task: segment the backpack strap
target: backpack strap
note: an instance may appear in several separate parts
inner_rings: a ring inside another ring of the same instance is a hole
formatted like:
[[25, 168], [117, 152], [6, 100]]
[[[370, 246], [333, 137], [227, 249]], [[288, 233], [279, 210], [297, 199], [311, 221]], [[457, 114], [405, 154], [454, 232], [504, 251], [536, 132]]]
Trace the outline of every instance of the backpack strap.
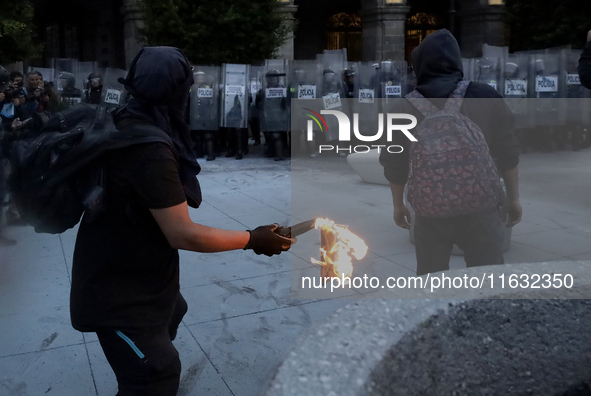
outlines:
[[440, 111], [436, 106], [424, 97], [421, 93], [416, 90], [415, 89], [404, 97], [426, 117], [436, 112]]
[[460, 111], [462, 105], [463, 99], [465, 95], [470, 82], [462, 80], [458, 83], [456, 87], [449, 97], [443, 109], [444, 110], [449, 112], [453, 112], [455, 113]]

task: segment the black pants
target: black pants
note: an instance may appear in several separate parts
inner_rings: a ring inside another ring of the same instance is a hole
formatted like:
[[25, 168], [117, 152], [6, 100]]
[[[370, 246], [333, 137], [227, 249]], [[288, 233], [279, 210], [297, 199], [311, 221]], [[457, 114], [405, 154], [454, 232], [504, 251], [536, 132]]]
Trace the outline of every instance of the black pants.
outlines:
[[179, 387], [181, 368], [180, 356], [171, 341], [175, 338], [179, 324], [187, 310], [187, 303], [179, 292], [173, 315], [168, 327], [156, 333], [128, 332], [113, 330], [97, 332], [98, 338], [104, 353], [116, 376], [118, 383], [118, 391], [117, 396], [176, 396]]
[[415, 246], [417, 261], [417, 275], [423, 275], [429, 273], [448, 270], [451, 252], [455, 243], [464, 253], [464, 257], [467, 267], [500, 264], [504, 263], [503, 255], [504, 227], [499, 210], [494, 210], [489, 213], [482, 213], [457, 216], [449, 218], [430, 218], [416, 217], [414, 227]]
[[260, 131], [259, 118], [250, 118], [249, 121], [250, 130], [252, 135], [253, 141], [254, 139], [255, 144], [260, 144], [261, 142], [261, 136]]
[[227, 137], [228, 148], [226, 157], [237, 155], [248, 154], [248, 130], [243, 128], [228, 128], [228, 132]]

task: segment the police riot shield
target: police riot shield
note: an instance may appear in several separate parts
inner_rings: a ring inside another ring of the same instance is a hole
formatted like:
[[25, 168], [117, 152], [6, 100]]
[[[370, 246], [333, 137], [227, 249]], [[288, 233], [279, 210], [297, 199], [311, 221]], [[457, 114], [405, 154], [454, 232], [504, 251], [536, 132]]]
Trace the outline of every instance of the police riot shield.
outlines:
[[319, 84], [321, 71], [320, 66], [316, 61], [308, 60], [300, 60], [291, 62], [289, 82], [289, 96], [293, 99], [305, 99], [303, 100], [317, 99], [319, 94]]
[[121, 69], [111, 68], [107, 68], [105, 73], [101, 98], [101, 105], [104, 105], [108, 107], [116, 107], [122, 105], [124, 101], [124, 86], [119, 82], [119, 78], [125, 78], [127, 74], [127, 71]]
[[343, 91], [345, 95], [345, 98], [349, 99], [353, 99], [357, 97], [356, 89], [357, 69], [357, 63], [348, 62], [347, 68], [343, 70], [342, 77]]
[[506, 46], [500, 47], [502, 46], [496, 46], [485, 44], [483, 44], [482, 49], [483, 57], [486, 58], [498, 58], [503, 59], [509, 56], [509, 54], [508, 47]]
[[386, 100], [400, 98], [408, 93], [407, 78], [407, 66], [405, 61], [383, 61], [379, 63], [377, 70], [377, 83], [378, 97]]
[[51, 67], [58, 72], [68, 72], [73, 74], [77, 74], [78, 67], [78, 63], [79, 63], [77, 59], [69, 58], [51, 58], [50, 61]]
[[[345, 101], [346, 95], [343, 82], [343, 72], [347, 65], [346, 57], [342, 54], [327, 53], [317, 56], [321, 69], [320, 73], [321, 75], [319, 84], [320, 92], [318, 96], [321, 100], [320, 110], [328, 110], [339, 111], [347, 113]], [[333, 141], [338, 139], [338, 119], [334, 116], [325, 116], [326, 124], [325, 137], [327, 141]]]
[[498, 92], [500, 92], [500, 69], [501, 63], [499, 58], [480, 58], [474, 60], [473, 64], [472, 81], [478, 82], [485, 83], [494, 88]]
[[250, 66], [250, 82], [248, 87], [249, 97], [249, 120], [251, 120], [258, 126], [260, 117], [259, 112], [259, 105], [257, 102], [257, 97], [260, 102], [262, 98], [260, 94], [262, 87], [262, 82], [265, 66]]
[[529, 57], [517, 54], [511, 54], [504, 59], [502, 65], [502, 93], [509, 108], [515, 116], [515, 127], [520, 128], [527, 128], [532, 126], [531, 122], [532, 120], [528, 115], [528, 96], [529, 80], [528, 76], [529, 68]]
[[77, 87], [78, 67], [78, 62], [76, 59], [62, 58], [53, 58], [51, 61], [53, 67], [56, 71], [56, 81], [54, 85], [56, 89], [56, 92], [60, 98], [61, 107], [65, 108], [82, 102], [82, 90]]
[[475, 59], [469, 58], [462, 58], [463, 75], [463, 79], [467, 81], [474, 81], [473, 71], [474, 69], [474, 65]]
[[223, 64], [221, 76], [222, 80], [221, 101], [221, 127], [234, 128], [247, 128], [248, 117], [248, 91], [247, 86], [250, 82], [249, 72], [251, 66], [243, 64]]
[[588, 124], [589, 120], [589, 109], [591, 104], [589, 100], [591, 91], [581, 85], [578, 70], [578, 66], [581, 50], [576, 50], [564, 49], [565, 67], [565, 72], [563, 77], [565, 84], [563, 97], [566, 98], [565, 105], [565, 122], [583, 124]]
[[358, 134], [365, 136], [375, 136], [378, 130], [379, 114], [380, 110], [378, 104], [379, 91], [380, 85], [378, 79], [378, 70], [374, 63], [360, 63], [355, 66], [355, 80], [354, 97], [350, 100], [352, 109], [353, 117], [349, 119], [351, 120], [355, 137]]
[[561, 69], [561, 57], [560, 52], [552, 49], [541, 51], [534, 51], [530, 52], [530, 83], [534, 89], [529, 92], [535, 100], [530, 100], [532, 108], [531, 114], [534, 119], [534, 126], [554, 126], [559, 125], [564, 122], [560, 117], [559, 104], [560, 91], [564, 83], [560, 81]]
[[[301, 107], [314, 107], [319, 103], [315, 100], [320, 97], [320, 84], [322, 72], [321, 66], [316, 61], [310, 60], [297, 60], [291, 62], [289, 81], [289, 97], [293, 100], [301, 101]], [[304, 131], [307, 127], [306, 119], [296, 116], [292, 116], [291, 131]], [[293, 109], [292, 105], [290, 103], [290, 109]]]
[[219, 99], [220, 71], [219, 67], [213, 66], [195, 66], [193, 70], [193, 75], [194, 83], [191, 88], [190, 93], [190, 130], [210, 131], [217, 130], [219, 125]]
[[260, 107], [260, 128], [261, 132], [287, 132], [289, 129], [289, 109], [288, 86], [288, 64], [287, 60], [266, 60], [263, 74], [262, 83]]
[[64, 73], [68, 73], [72, 75], [75, 87], [76, 83], [76, 78], [78, 75], [78, 60], [70, 58], [51, 58], [50, 61], [51, 66], [55, 71], [54, 77], [55, 79], [54, 81], [57, 93], [60, 94], [64, 87], [60, 85], [59, 79], [60, 74]]
[[336, 68], [342, 70], [346, 69], [349, 65], [348, 64], [347, 48], [336, 50], [324, 50], [322, 54], [317, 54], [317, 60], [319, 60], [326, 66]]
[[377, 91], [379, 86], [377, 79], [377, 67], [372, 63], [359, 62], [351, 68], [355, 71], [354, 78], [354, 103], [365, 104], [371, 104], [375, 103], [375, 99], [379, 96]]
[[101, 125], [104, 121], [105, 113], [124, 104], [125, 98], [125, 93], [123, 85], [117, 80], [120, 78], [125, 78], [127, 74], [127, 71], [121, 69], [111, 68], [106, 68], [103, 80], [103, 88], [102, 88], [96, 122]]
[[85, 97], [90, 89], [89, 84], [89, 76], [93, 73], [98, 73], [98, 64], [95, 60], [91, 62], [78, 62], [77, 72], [76, 77], [76, 88], [81, 89]]
[[322, 66], [323, 70], [332, 70], [335, 74], [337, 80], [342, 84], [343, 80], [343, 71], [348, 68], [348, 64], [347, 60], [346, 51], [336, 50], [331, 51], [325, 50], [323, 54], [318, 54], [316, 57], [317, 62]]

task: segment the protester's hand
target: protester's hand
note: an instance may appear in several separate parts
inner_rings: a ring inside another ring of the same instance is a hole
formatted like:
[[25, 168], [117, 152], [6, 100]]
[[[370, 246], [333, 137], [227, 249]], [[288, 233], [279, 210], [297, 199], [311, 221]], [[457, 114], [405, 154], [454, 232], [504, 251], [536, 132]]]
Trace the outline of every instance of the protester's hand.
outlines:
[[507, 219], [506, 224], [507, 227], [513, 227], [521, 221], [522, 215], [522, 207], [519, 201], [509, 201], [505, 203], [502, 209]]
[[250, 240], [244, 249], [252, 249], [257, 254], [263, 254], [269, 256], [269, 257], [287, 250], [297, 241], [295, 238], [288, 238], [281, 236], [274, 232], [280, 225], [276, 223], [272, 225], [260, 226], [253, 230], [247, 230], [250, 234]]
[[22, 128], [24, 124], [23, 123], [20, 119], [21, 118], [18, 118], [14, 119], [11, 125], [12, 129], [18, 129]]
[[410, 222], [411, 224], [411, 217], [410, 212], [406, 206], [402, 205], [394, 208], [394, 220], [397, 226], [398, 226], [405, 229], [410, 229], [411, 227]]
[[587, 41], [591, 41], [591, 30], [589, 31], [588, 32], [587, 37]]

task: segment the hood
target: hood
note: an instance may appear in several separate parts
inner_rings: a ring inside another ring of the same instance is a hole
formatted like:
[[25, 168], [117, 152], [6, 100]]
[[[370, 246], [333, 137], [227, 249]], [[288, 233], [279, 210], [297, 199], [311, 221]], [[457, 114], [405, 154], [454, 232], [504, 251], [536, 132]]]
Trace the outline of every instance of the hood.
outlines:
[[181, 50], [173, 47], [146, 47], [141, 49], [132, 62], [126, 77], [117, 80], [125, 86], [132, 98], [119, 113], [117, 117], [130, 116], [135, 118], [149, 120], [164, 131], [170, 136], [180, 160], [180, 176], [187, 198], [188, 204], [193, 207], [198, 207], [201, 202], [201, 192], [196, 176], [201, 169], [192, 150], [192, 143], [189, 126], [185, 121], [185, 109], [190, 89], [193, 84], [193, 74], [189, 62]]
[[463, 71], [461, 53], [458, 43], [454, 36], [446, 29], [441, 29], [427, 36], [418, 47], [414, 49], [411, 55], [412, 64], [417, 77], [417, 85], [416, 89], [424, 96], [428, 98], [446, 98], [452, 93], [458, 82], [463, 79]]

